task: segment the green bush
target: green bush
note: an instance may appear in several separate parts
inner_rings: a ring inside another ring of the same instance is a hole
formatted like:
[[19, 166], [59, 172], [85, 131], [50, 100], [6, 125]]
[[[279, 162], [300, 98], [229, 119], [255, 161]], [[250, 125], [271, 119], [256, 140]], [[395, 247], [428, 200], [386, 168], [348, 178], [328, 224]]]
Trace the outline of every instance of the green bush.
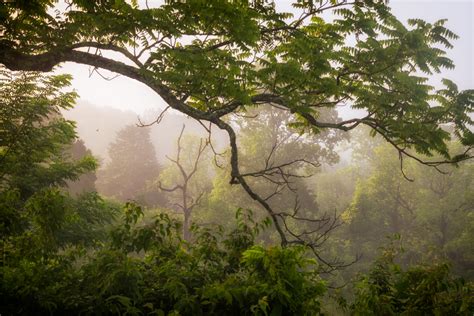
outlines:
[[392, 249], [386, 249], [384, 253], [375, 263], [369, 273], [356, 284], [355, 300], [351, 307], [353, 314], [358, 315], [472, 315], [474, 311], [474, 287], [472, 282], [468, 283], [460, 278], [455, 278], [450, 272], [449, 265], [445, 263], [426, 265], [411, 266], [407, 269], [403, 269], [394, 262], [394, 253]]
[[161, 213], [150, 223], [139, 221], [143, 213], [141, 208], [132, 204], [126, 204], [122, 219], [111, 232], [108, 241], [99, 248], [86, 252], [59, 251], [47, 256], [43, 254], [33, 258], [18, 258], [1, 268], [4, 276], [2, 288], [3, 312], [15, 314], [107, 314], [214, 315], [311, 315], [319, 313], [320, 305], [319, 300], [325, 291], [325, 283], [319, 278], [316, 262], [306, 256], [304, 247], [265, 247], [254, 245], [254, 240], [259, 224], [243, 222], [252, 218], [239, 211], [238, 216], [239, 224], [236, 230], [226, 235], [219, 229], [204, 229], [195, 227], [193, 234], [195, 238], [191, 244], [180, 239], [180, 225]]

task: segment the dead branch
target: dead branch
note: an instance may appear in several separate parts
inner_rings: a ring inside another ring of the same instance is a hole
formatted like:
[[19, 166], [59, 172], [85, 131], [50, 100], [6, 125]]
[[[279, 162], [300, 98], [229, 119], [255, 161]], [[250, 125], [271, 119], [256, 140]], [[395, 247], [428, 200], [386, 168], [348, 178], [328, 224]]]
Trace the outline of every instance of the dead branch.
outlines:
[[168, 160], [174, 164], [178, 169], [180, 173], [181, 182], [170, 188], [164, 187], [159, 181], [158, 185], [161, 191], [171, 192], [180, 191], [180, 203], [174, 203], [174, 205], [180, 208], [184, 216], [183, 233], [183, 238], [189, 241], [191, 237], [190, 226], [190, 222], [192, 214], [192, 210], [199, 204], [205, 192], [201, 192], [194, 198], [189, 192], [189, 186], [198, 169], [199, 162], [209, 143], [207, 140], [200, 139], [199, 147], [195, 156], [190, 170], [186, 170], [186, 168], [182, 162], [181, 158], [182, 148], [182, 139], [185, 128], [184, 123], [177, 140], [177, 150], [175, 158], [173, 158], [166, 156]]

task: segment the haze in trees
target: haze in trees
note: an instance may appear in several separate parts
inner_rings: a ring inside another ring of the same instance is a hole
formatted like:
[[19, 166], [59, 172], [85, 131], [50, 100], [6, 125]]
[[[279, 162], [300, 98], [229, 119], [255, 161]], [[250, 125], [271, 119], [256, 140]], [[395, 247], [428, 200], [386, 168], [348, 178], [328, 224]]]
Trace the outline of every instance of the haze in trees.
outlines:
[[29, 285], [21, 281], [23, 273], [40, 274], [39, 279], [48, 275], [43, 273], [46, 266], [55, 264], [55, 253], [63, 251], [72, 244], [92, 246], [104, 237], [102, 229], [104, 224], [112, 220], [115, 209], [109, 206], [95, 193], [83, 194], [75, 198], [69, 196], [66, 183], [80, 179], [80, 175], [95, 171], [96, 163], [93, 157], [86, 155], [80, 159], [74, 160], [64, 154], [76, 139], [73, 122], [65, 120], [59, 113], [59, 109], [64, 109], [72, 106], [76, 97], [76, 93], [65, 89], [69, 84], [70, 76], [47, 76], [37, 73], [14, 73], [1, 69], [0, 90], [2, 105], [0, 113], [0, 231], [2, 250], [2, 299], [13, 304], [21, 299], [16, 291], [10, 292], [7, 288], [10, 281], [20, 287]]
[[[92, 192], [96, 191], [95, 183], [97, 179], [96, 175], [95, 170], [81, 175], [77, 180], [73, 181], [68, 181], [66, 185], [67, 185], [69, 193], [73, 195], [79, 195], [86, 192]], [[84, 141], [78, 138], [66, 151], [66, 155], [70, 156], [70, 158], [76, 161], [88, 156], [92, 156], [91, 151], [84, 145]]]
[[144, 128], [140, 128], [135, 125], [128, 125], [119, 131], [114, 142], [110, 144], [108, 150], [110, 161], [103, 169], [99, 170], [97, 185], [98, 190], [106, 196], [113, 197], [120, 201], [135, 200], [148, 205], [156, 205], [160, 198], [159, 192], [153, 183], [159, 175], [160, 171], [160, 167], [157, 161], [155, 150], [150, 140], [149, 129]]
[[[402, 236], [409, 247], [403, 255], [403, 264], [409, 264], [441, 258], [449, 259], [458, 273], [472, 277], [473, 261], [471, 247], [474, 236], [471, 217], [474, 210], [473, 181], [474, 169], [471, 161], [464, 162], [460, 168], [444, 167], [443, 170], [448, 174], [442, 174], [434, 170], [428, 170], [415, 162], [406, 163], [406, 173], [418, 180], [411, 182], [407, 182], [397, 169], [398, 162], [390, 147], [381, 145], [375, 148], [371, 164], [373, 168], [368, 177], [358, 182], [351, 205], [344, 214], [347, 224], [347, 238], [351, 239], [353, 249], [364, 252], [383, 246], [380, 236], [397, 234]], [[366, 253], [364, 260], [373, 261], [373, 257]]]
[[63, 87], [69, 86], [70, 76], [44, 76], [38, 73], [13, 73], [1, 68], [0, 73], [1, 84], [0, 89], [2, 105], [0, 109], [1, 124], [0, 135], [0, 162], [0, 182], [3, 189], [14, 189], [22, 200], [26, 200], [36, 192], [46, 187], [55, 186], [65, 186], [68, 180], [77, 180], [80, 174], [94, 170], [96, 166], [95, 160], [90, 156], [86, 155], [77, 160], [64, 159], [64, 152], [75, 140], [74, 123], [63, 118], [60, 113], [60, 109], [66, 109], [72, 106], [77, 95], [72, 91], [64, 91]]
[[[108, 145], [114, 141], [117, 132], [127, 125], [135, 125], [138, 123], [137, 118], [137, 114], [131, 111], [124, 111], [113, 108], [105, 104], [98, 104], [94, 101], [86, 101], [79, 99], [75, 107], [62, 113], [66, 118], [76, 122], [76, 129], [77, 133], [94, 155], [102, 160], [104, 165], [109, 161], [108, 152]], [[151, 142], [156, 149], [157, 161], [162, 164], [167, 162], [166, 156], [175, 154], [176, 141], [179, 135], [181, 126], [185, 123], [187, 132], [203, 137], [207, 137], [207, 133], [197, 121], [191, 118], [184, 116], [179, 113], [167, 112], [159, 124], [154, 124], [149, 127]], [[139, 115], [141, 121], [146, 124], [155, 120], [157, 115], [160, 113], [160, 108], [154, 109]], [[223, 133], [215, 133], [217, 130], [213, 131], [213, 143], [216, 149], [220, 149], [227, 144], [227, 139]]]

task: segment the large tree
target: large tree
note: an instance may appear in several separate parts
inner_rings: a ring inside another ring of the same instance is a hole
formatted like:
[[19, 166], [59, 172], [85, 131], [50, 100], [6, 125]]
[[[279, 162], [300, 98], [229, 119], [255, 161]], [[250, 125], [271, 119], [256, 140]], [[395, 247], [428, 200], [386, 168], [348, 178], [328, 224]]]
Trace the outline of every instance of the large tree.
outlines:
[[[319, 236], [321, 241], [325, 240], [324, 236], [337, 226], [337, 216], [332, 216], [335, 209], [342, 211], [334, 205], [321, 209], [315, 202], [315, 197], [311, 192], [309, 184], [316, 178], [323, 165], [330, 165], [338, 162], [338, 156], [334, 148], [341, 141], [345, 139], [346, 134], [342, 133], [321, 132], [316, 135], [303, 135], [296, 129], [291, 127], [292, 118], [291, 114], [281, 111], [274, 111], [270, 108], [256, 108], [250, 110], [233, 120], [239, 132], [240, 167], [248, 182], [264, 199], [268, 205], [285, 217], [288, 230], [295, 234]], [[227, 156], [221, 155], [216, 161], [216, 175], [211, 193], [204, 208], [209, 208], [211, 211], [200, 210], [204, 222], [228, 225], [235, 224], [228, 220], [238, 207], [245, 207], [257, 211], [256, 217], [268, 215], [261, 212], [261, 205], [251, 199], [241, 187], [230, 186], [226, 183], [230, 168], [224, 168], [223, 159]], [[338, 114], [332, 109], [321, 114], [328, 117]]]
[[22, 200], [28, 199], [36, 192], [44, 188], [64, 186], [70, 181], [77, 180], [81, 174], [92, 171], [96, 168], [96, 163], [93, 157], [89, 155], [74, 159], [65, 155], [65, 150], [76, 140], [75, 123], [63, 118], [59, 111], [68, 109], [72, 107], [77, 96], [76, 92], [64, 90], [70, 83], [70, 76], [66, 75], [54, 76], [45, 76], [39, 73], [27, 72], [10, 72], [0, 67], [0, 191], [16, 190]]
[[[67, 6], [52, 10], [56, 2], [51, 0], [5, 2], [0, 8], [2, 35], [0, 42], [0, 61], [10, 69], [47, 71], [64, 62], [74, 62], [112, 71], [143, 83], [158, 94], [170, 107], [198, 120], [209, 123], [227, 132], [231, 149], [230, 164], [230, 183], [238, 184], [269, 213], [284, 245], [296, 243], [314, 245], [314, 240], [289, 234], [285, 228], [285, 217], [267, 203], [260, 193], [249, 184], [247, 177], [240, 169], [236, 132], [228, 117], [250, 106], [272, 106], [275, 111], [285, 111], [293, 114], [294, 126], [307, 133], [318, 133], [323, 130], [350, 130], [365, 124], [397, 149], [400, 159], [410, 157], [434, 167], [468, 158], [474, 139], [469, 127], [474, 101], [474, 91], [460, 91], [453, 82], [443, 79], [444, 88], [438, 90], [427, 84], [427, 75], [454, 66], [441, 47], [449, 48], [456, 35], [444, 27], [445, 20], [428, 23], [418, 19], [408, 20], [408, 27], [392, 15], [385, 1], [363, 0], [294, 1], [296, 15], [276, 11], [274, 3], [263, 1], [168, 1], [158, 7], [139, 6], [136, 1], [114, 0], [86, 1], [69, 1]], [[337, 105], [346, 105], [365, 110], [365, 117], [342, 120], [336, 117], [325, 120], [318, 116], [322, 108], [333, 108]], [[441, 127], [442, 123], [452, 125], [453, 133], [467, 148], [459, 154], [449, 152], [446, 141], [452, 136]], [[422, 159], [418, 154], [430, 155], [437, 152], [444, 158], [435, 161]], [[329, 20], [327, 13], [335, 14]]]

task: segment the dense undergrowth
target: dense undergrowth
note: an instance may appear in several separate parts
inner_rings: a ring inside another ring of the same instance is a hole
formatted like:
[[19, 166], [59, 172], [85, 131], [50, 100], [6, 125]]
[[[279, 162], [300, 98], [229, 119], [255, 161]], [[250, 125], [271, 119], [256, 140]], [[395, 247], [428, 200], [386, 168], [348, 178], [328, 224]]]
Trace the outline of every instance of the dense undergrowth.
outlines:
[[[147, 221], [142, 221], [143, 209], [133, 204], [127, 204], [116, 221], [107, 228], [107, 236], [96, 235], [86, 240], [79, 238], [66, 242], [60, 240], [72, 226], [65, 221], [56, 226], [58, 230], [42, 231], [29, 231], [3, 240], [2, 285], [2, 314], [53, 314], [58, 315], [71, 314], [182, 315], [314, 315], [323, 313], [328, 283], [320, 277], [317, 262], [309, 256], [303, 247], [262, 246], [255, 243], [255, 237], [267, 224], [254, 223], [250, 212], [237, 211], [238, 228], [227, 234], [220, 229], [205, 229], [194, 226], [194, 242], [186, 243], [180, 237], [180, 224], [162, 213]], [[468, 315], [473, 311], [472, 285], [450, 275], [448, 265], [418, 266], [404, 270], [394, 263], [393, 250], [387, 249], [373, 267], [369, 274], [362, 277], [356, 285], [354, 302], [341, 302], [341, 312], [359, 315], [394, 315], [399, 314]], [[104, 203], [99, 198], [95, 203]]]

